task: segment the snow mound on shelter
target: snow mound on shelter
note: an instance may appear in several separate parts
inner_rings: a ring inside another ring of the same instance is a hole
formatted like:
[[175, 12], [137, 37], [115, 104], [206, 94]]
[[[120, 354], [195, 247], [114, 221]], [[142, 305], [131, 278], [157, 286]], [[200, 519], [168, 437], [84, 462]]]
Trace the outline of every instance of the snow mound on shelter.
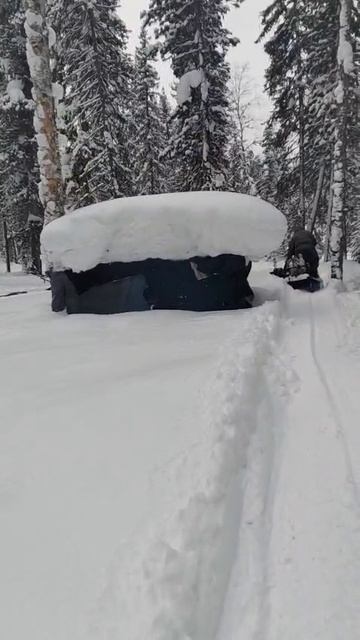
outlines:
[[58, 270], [71, 269], [75, 271], [84, 271], [99, 264], [119, 261], [128, 262], [153, 258], [178, 260], [196, 256], [214, 256], [227, 253], [259, 258], [276, 249], [281, 244], [286, 230], [285, 217], [274, 207], [258, 198], [242, 194], [219, 192], [192, 192], [190, 193], [166, 194], [117, 199], [84, 207], [49, 224], [42, 233], [42, 254], [47, 265]]

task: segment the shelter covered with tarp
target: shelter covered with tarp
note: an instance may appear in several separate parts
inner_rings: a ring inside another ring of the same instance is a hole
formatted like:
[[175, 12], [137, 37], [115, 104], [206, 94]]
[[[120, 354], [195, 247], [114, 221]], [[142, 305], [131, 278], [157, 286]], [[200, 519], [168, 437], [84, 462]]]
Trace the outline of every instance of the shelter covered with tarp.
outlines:
[[42, 233], [42, 253], [51, 277], [53, 308], [56, 312], [65, 309], [70, 313], [115, 313], [153, 309], [181, 309], [199, 311], [243, 308], [251, 304], [251, 290], [247, 281], [252, 258], [259, 258], [280, 246], [286, 230], [285, 218], [276, 208], [258, 198], [234, 193], [210, 192], [196, 192], [124, 198], [88, 206], [66, 215], [48, 225]]

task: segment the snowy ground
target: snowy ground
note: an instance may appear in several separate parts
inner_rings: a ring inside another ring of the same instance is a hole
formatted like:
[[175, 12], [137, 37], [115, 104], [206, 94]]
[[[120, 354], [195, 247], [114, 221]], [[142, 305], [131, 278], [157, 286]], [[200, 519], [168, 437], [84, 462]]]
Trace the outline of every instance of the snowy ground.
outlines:
[[360, 624], [360, 446], [358, 381], [360, 373], [360, 274], [358, 265], [347, 265], [346, 277], [350, 292], [336, 294], [331, 287], [313, 296], [293, 291], [266, 274], [267, 265], [258, 264], [252, 275], [260, 306], [246, 312], [202, 314], [164, 312], [101, 317], [54, 315], [49, 310], [49, 295], [42, 282], [19, 275], [0, 275], [0, 294], [16, 290], [15, 278], [29, 294], [0, 299], [0, 387], [2, 392], [0, 432], [0, 637], [9, 640], [300, 640], [358, 640]]
[[[290, 398], [283, 410], [277, 417], [277, 443], [273, 468], [265, 485], [260, 485], [269, 454], [269, 448], [258, 430], [254, 438], [239, 536], [238, 550], [218, 640], [302, 640], [306, 639], [337, 640], [342, 637], [354, 640], [360, 636], [360, 435], [359, 427], [360, 401], [358, 383], [360, 376], [360, 271], [358, 265], [346, 265], [347, 281], [351, 289], [359, 289], [356, 293], [337, 294], [330, 288], [314, 295], [286, 291], [281, 303], [284, 317], [278, 353], [287, 358], [289, 369], [293, 372]], [[261, 428], [272, 426], [267, 418]]]
[[36, 276], [31, 276], [23, 274], [19, 265], [14, 264], [10, 265], [12, 270], [10, 274], [5, 274], [5, 266], [0, 261], [0, 298], [13, 293], [32, 291], [37, 291], [46, 289], [49, 285], [42, 279]]

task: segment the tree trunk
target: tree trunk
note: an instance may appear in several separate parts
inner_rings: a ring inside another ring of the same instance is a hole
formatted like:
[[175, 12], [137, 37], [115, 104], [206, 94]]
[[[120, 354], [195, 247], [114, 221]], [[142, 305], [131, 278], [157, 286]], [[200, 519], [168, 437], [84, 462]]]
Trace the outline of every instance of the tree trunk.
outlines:
[[30, 253], [31, 259], [30, 264], [26, 265], [28, 266], [27, 272], [37, 275], [41, 275], [42, 271], [41, 254], [40, 242], [41, 224], [34, 222], [30, 222], [29, 227], [29, 235]]
[[5, 218], [3, 218], [3, 229], [4, 245], [5, 251], [6, 265], [6, 269], [9, 274], [11, 272], [11, 270], [10, 249], [8, 236], [7, 225]]
[[336, 136], [334, 166], [333, 199], [331, 219], [330, 236], [331, 278], [341, 280], [343, 276], [343, 238], [344, 226], [343, 222], [344, 204], [345, 180], [344, 155], [344, 132], [339, 124], [336, 129]]
[[[305, 127], [304, 108], [304, 89], [302, 85], [299, 90], [299, 166], [300, 175], [299, 178], [299, 182], [300, 201], [299, 203], [300, 213], [303, 229], [306, 225], [306, 216], [305, 193], [305, 140], [304, 131]], [[299, 65], [301, 74], [301, 62]], [[300, 80], [302, 83], [302, 76]]]
[[323, 185], [325, 172], [325, 159], [322, 159], [320, 167], [318, 179], [316, 192], [313, 204], [311, 217], [310, 226], [309, 230], [313, 233], [315, 226], [316, 219]]
[[26, 11], [25, 29], [27, 37], [27, 58], [33, 86], [33, 96], [35, 103], [34, 127], [36, 132], [36, 137], [38, 148], [38, 159], [40, 171], [40, 178], [39, 195], [44, 208], [44, 225], [64, 214], [64, 199], [60, 159], [58, 135], [56, 127], [56, 117], [52, 86], [49, 49], [48, 34], [45, 18], [45, 0], [23, 0]]
[[337, 115], [335, 133], [333, 196], [330, 239], [331, 269], [331, 278], [339, 280], [343, 278], [344, 241], [346, 189], [347, 140], [347, 115], [348, 93], [348, 75], [354, 70], [353, 53], [350, 35], [350, 24], [351, 0], [339, 0], [340, 17], [339, 22], [339, 39], [337, 59], [338, 63], [338, 78], [335, 92], [337, 107]]
[[332, 216], [333, 196], [334, 169], [333, 162], [331, 168], [330, 180], [329, 195], [328, 206], [327, 219], [326, 236], [325, 243], [324, 258], [325, 262], [329, 262], [330, 256], [330, 243], [331, 221]]

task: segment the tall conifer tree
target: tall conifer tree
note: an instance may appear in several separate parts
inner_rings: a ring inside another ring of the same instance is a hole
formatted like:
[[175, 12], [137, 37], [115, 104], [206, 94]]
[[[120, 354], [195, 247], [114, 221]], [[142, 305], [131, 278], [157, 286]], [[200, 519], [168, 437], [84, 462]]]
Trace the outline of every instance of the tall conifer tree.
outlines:
[[[347, 137], [347, 160], [344, 164], [344, 182], [347, 194], [344, 200], [342, 222], [338, 225], [344, 237], [356, 226], [346, 224], [345, 218], [353, 219], [356, 198], [351, 174], [356, 154], [356, 132], [358, 126], [359, 94], [358, 90], [359, 72], [355, 57], [352, 72], [346, 76], [346, 110], [342, 105], [339, 88], [341, 76], [339, 72], [339, 36], [340, 0], [273, 0], [263, 15], [263, 30], [260, 39], [266, 39], [265, 48], [270, 57], [270, 63], [266, 76], [266, 85], [274, 104], [269, 124], [275, 134], [273, 142], [278, 152], [287, 162], [282, 162], [280, 182], [282, 189], [281, 196], [285, 203], [293, 203], [296, 193], [298, 202], [297, 209], [291, 204], [291, 218], [324, 229], [331, 204], [338, 211], [337, 199], [331, 196], [340, 193], [336, 186], [340, 171], [334, 171], [334, 158], [339, 158], [340, 120]], [[348, 34], [348, 44], [356, 51], [355, 41], [359, 42], [359, 16], [352, 0], [346, 0], [349, 9]], [[340, 241], [335, 252], [339, 256]]]
[[163, 162], [161, 155], [163, 141], [161, 116], [159, 100], [159, 80], [154, 64], [157, 52], [155, 48], [150, 46], [145, 27], [140, 33], [140, 42], [135, 54], [135, 75], [132, 118], [134, 123], [135, 134], [134, 139], [134, 186], [136, 194], [153, 194], [162, 192], [162, 177], [164, 173]]
[[129, 155], [129, 114], [131, 63], [126, 52], [127, 30], [118, 14], [119, 4], [116, 0], [102, 0], [101, 4], [89, 0], [52, 0], [51, 18], [57, 37], [55, 52], [57, 60], [57, 78], [64, 86], [65, 96], [64, 100], [66, 128], [71, 152], [71, 177], [67, 185], [67, 201], [72, 208], [112, 198], [133, 195]]
[[31, 94], [31, 80], [26, 58], [24, 23], [24, 11], [20, 0], [2, 0], [0, 8], [0, 178], [0, 234], [7, 228], [8, 239], [13, 258], [21, 263], [26, 272], [40, 272], [40, 258], [39, 235], [43, 220], [43, 211], [39, 198], [38, 190], [39, 174], [37, 162], [37, 153], [33, 123], [33, 109], [34, 105]]
[[179, 82], [178, 93], [178, 106], [175, 123], [175, 130], [172, 139], [172, 154], [178, 163], [177, 186], [179, 190], [200, 190], [225, 188], [227, 183], [227, 152], [229, 111], [227, 88], [229, 77], [229, 67], [226, 60], [227, 50], [237, 42], [224, 26], [224, 19], [232, 4], [240, 4], [229, 0], [170, 0], [166, 3], [162, 0], [151, 0], [148, 15], [148, 21], [157, 24], [157, 34], [162, 40], [162, 55], [171, 57], [173, 71]]

